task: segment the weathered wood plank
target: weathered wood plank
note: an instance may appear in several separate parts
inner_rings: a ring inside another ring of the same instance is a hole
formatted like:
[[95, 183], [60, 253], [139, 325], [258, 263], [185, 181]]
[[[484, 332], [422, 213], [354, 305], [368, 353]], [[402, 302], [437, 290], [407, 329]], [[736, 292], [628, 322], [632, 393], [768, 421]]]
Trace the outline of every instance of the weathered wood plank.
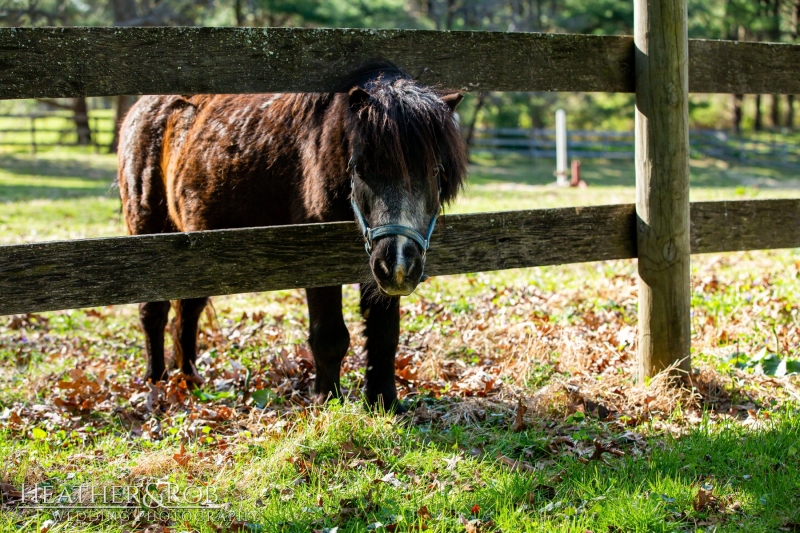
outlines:
[[800, 199], [778, 199], [770, 200], [700, 202], [691, 204], [691, 253], [711, 253], [735, 251], [792, 248], [800, 247], [800, 232], [795, 228], [800, 228]]
[[[0, 247], [0, 314], [6, 314], [291, 288], [351, 283], [371, 278], [361, 236], [354, 223], [322, 224], [51, 242]], [[428, 256], [426, 272], [437, 275], [629, 257], [633, 256], [633, 206], [616, 206], [541, 210], [469, 215], [449, 215], [440, 217]]]
[[392, 61], [424, 83], [462, 90], [633, 91], [632, 44], [629, 38], [555, 34], [397, 30], [329, 30], [280, 28], [20, 28], [0, 29], [0, 98], [96, 96], [126, 94], [256, 93], [261, 92], [324, 92], [340, 90], [343, 77], [364, 62], [380, 58]]
[[768, 94], [800, 94], [800, 44], [764, 43], [709, 40], [689, 40], [689, 91], [693, 93]]
[[674, 365], [686, 372], [690, 371], [691, 321], [691, 300], [688, 101], [689, 92], [687, 14], [686, 0], [634, 0], [634, 25], [636, 82], [635, 144], [637, 236], [639, 287], [637, 357], [639, 380], [650, 377]]
[[[466, 90], [535, 91], [589, 91], [634, 92], [634, 46], [632, 37], [521, 33], [399, 30], [345, 30], [230, 28], [73, 28], [0, 28], [0, 98], [99, 96], [121, 94], [155, 94], [236, 93], [287, 91], [331, 91], [339, 89], [343, 75], [365, 61], [381, 58], [393, 61], [425, 83]], [[689, 75], [691, 92], [762, 93], [800, 93], [800, 76], [796, 75], [800, 58], [800, 45], [693, 40], [689, 44]]]
[[[50, 242], [0, 247], [0, 314], [7, 314], [234, 293], [353, 283], [370, 278], [362, 242], [354, 223], [337, 223]], [[635, 210], [632, 205], [621, 205], [443, 216], [435, 231], [426, 269], [431, 276], [636, 257]], [[748, 201], [692, 203], [692, 254], [758, 249], [800, 247], [800, 232], [785, 230], [800, 226], [800, 200], [760, 200]]]

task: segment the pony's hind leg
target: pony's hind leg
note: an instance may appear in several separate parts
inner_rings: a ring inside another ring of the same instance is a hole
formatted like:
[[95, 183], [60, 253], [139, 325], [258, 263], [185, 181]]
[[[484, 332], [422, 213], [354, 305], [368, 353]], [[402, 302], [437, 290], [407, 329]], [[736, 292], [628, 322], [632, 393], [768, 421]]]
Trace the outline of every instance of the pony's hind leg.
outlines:
[[145, 380], [159, 381], [165, 379], [166, 373], [164, 358], [164, 340], [170, 305], [168, 301], [141, 303], [139, 309], [140, 324], [145, 336], [146, 360], [146, 367]]
[[398, 414], [407, 411], [398, 400], [395, 382], [395, 356], [399, 340], [400, 315], [399, 310], [399, 297], [389, 297], [380, 293], [374, 283], [361, 285], [361, 296], [360, 305], [365, 324], [367, 360], [366, 377], [366, 397], [370, 406], [380, 406]]
[[349, 348], [350, 338], [342, 313], [342, 286], [333, 286], [320, 288], [306, 289], [308, 302], [310, 325], [309, 343], [314, 357], [316, 374], [314, 386], [314, 395], [317, 402], [324, 402], [330, 397], [340, 397], [340, 375], [341, 363]]
[[188, 380], [200, 386], [204, 381], [196, 369], [198, 321], [208, 301], [207, 297], [196, 298], [180, 300], [176, 309], [174, 353], [175, 351], [175, 362], [182, 373], [188, 376]]

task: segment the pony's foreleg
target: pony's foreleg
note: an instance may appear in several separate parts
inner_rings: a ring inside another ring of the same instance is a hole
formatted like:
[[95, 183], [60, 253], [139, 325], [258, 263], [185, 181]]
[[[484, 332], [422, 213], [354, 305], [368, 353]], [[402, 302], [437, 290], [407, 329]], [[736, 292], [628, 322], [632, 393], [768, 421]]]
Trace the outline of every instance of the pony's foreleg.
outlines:
[[380, 293], [373, 283], [361, 285], [361, 309], [365, 322], [366, 349], [367, 353], [366, 384], [366, 396], [370, 406], [381, 406], [398, 413], [406, 411], [397, 398], [397, 392], [395, 384], [395, 356], [398, 344], [400, 316], [399, 309], [400, 297], [389, 297]]
[[182, 373], [188, 376], [188, 381], [200, 386], [204, 381], [196, 369], [198, 324], [199, 318], [208, 301], [207, 297], [196, 298], [179, 300], [179, 307], [176, 311], [175, 336], [177, 341], [174, 345], [175, 361]]
[[164, 340], [170, 305], [169, 301], [141, 303], [139, 309], [140, 324], [145, 336], [145, 344], [147, 357], [145, 379], [156, 381], [166, 378], [164, 358]]
[[340, 375], [341, 363], [347, 352], [350, 342], [349, 332], [344, 322], [342, 311], [342, 286], [333, 286], [306, 289], [309, 313], [309, 343], [314, 357], [316, 374], [314, 389], [315, 400], [322, 403], [331, 397], [337, 398], [341, 396], [340, 385]]

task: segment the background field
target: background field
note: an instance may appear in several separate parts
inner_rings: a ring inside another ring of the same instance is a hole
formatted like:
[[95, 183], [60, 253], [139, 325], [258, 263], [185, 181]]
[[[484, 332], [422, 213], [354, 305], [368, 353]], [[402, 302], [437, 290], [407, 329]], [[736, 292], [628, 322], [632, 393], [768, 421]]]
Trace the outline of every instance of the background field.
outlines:
[[[56, 515], [20, 510], [17, 502], [21, 487], [90, 483], [123, 484], [149, 479], [185, 486], [214, 485], [229, 507], [215, 515], [159, 522], [133, 508], [123, 517], [106, 523], [81, 518], [47, 524], [50, 530], [324, 531], [412, 531], [675, 531], [794, 530], [800, 527], [800, 419], [799, 342], [800, 249], [693, 257], [693, 373], [679, 389], [663, 375], [645, 384], [634, 384], [636, 293], [635, 261], [593, 263], [436, 278], [402, 301], [403, 325], [397, 368], [402, 396], [412, 410], [404, 419], [365, 412], [358, 401], [363, 366], [356, 286], [345, 288], [345, 312], [352, 339], [342, 378], [351, 400], [322, 408], [309, 405], [308, 385], [314, 374], [305, 340], [307, 320], [302, 290], [217, 297], [201, 323], [199, 370], [208, 384], [191, 394], [177, 377], [156, 390], [142, 383], [143, 359], [135, 305], [0, 318], [0, 494], [9, 511], [0, 515], [0, 530], [37, 529]], [[118, 195], [113, 186], [116, 158], [79, 149], [58, 149], [33, 158], [24, 154], [0, 154], [0, 240], [3, 244], [123, 234]], [[449, 213], [634, 202], [633, 162], [583, 161], [584, 190], [552, 187], [554, 161], [479, 157], [471, 168], [470, 185]], [[800, 174], [696, 160], [692, 167], [692, 200], [800, 197]]]

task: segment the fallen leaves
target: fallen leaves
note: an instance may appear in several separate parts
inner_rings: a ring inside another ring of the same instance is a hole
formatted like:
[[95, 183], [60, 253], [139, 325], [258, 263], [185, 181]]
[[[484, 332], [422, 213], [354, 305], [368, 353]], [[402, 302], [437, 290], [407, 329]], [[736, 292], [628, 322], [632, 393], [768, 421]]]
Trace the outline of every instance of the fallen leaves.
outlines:
[[483, 533], [491, 531], [496, 527], [493, 521], [484, 521], [476, 518], [472, 519], [468, 519], [460, 515], [459, 519], [464, 528], [464, 533]]
[[602, 443], [599, 439], [593, 439], [594, 451], [588, 459], [581, 457], [578, 458], [580, 462], [587, 463], [590, 461], [604, 461], [602, 454], [605, 453], [618, 457], [623, 457], [625, 453], [607, 444]]
[[185, 444], [181, 443], [180, 451], [173, 455], [173, 459], [177, 462], [179, 466], [183, 467], [187, 466], [192, 457], [191, 454], [186, 453]]
[[109, 393], [103, 386], [106, 374], [105, 369], [100, 369], [96, 375], [92, 376], [88, 375], [80, 367], [67, 372], [68, 380], [62, 380], [55, 384], [60, 393], [51, 400], [58, 407], [70, 410], [87, 411], [94, 409], [96, 405], [106, 399]]
[[707, 511], [716, 509], [717, 503], [717, 499], [713, 494], [713, 487], [707, 486], [709, 487], [704, 486], [699, 488], [693, 499], [693, 507], [695, 511]]
[[498, 460], [501, 464], [510, 468], [511, 470], [529, 472], [535, 472], [536, 468], [531, 464], [525, 461], [512, 459], [504, 455], [498, 456]]
[[432, 516], [430, 512], [427, 507], [427, 506], [424, 505], [417, 510], [417, 515], [420, 519], [424, 521], [429, 520], [433, 517]]
[[524, 421], [524, 415], [527, 411], [527, 406], [524, 405], [520, 397], [518, 400], [514, 423], [513, 423], [512, 427], [512, 431], [517, 432], [523, 431], [528, 427]]
[[0, 483], [0, 504], [8, 505], [14, 502], [20, 501], [22, 498], [22, 492], [16, 489], [13, 485], [6, 483]]

